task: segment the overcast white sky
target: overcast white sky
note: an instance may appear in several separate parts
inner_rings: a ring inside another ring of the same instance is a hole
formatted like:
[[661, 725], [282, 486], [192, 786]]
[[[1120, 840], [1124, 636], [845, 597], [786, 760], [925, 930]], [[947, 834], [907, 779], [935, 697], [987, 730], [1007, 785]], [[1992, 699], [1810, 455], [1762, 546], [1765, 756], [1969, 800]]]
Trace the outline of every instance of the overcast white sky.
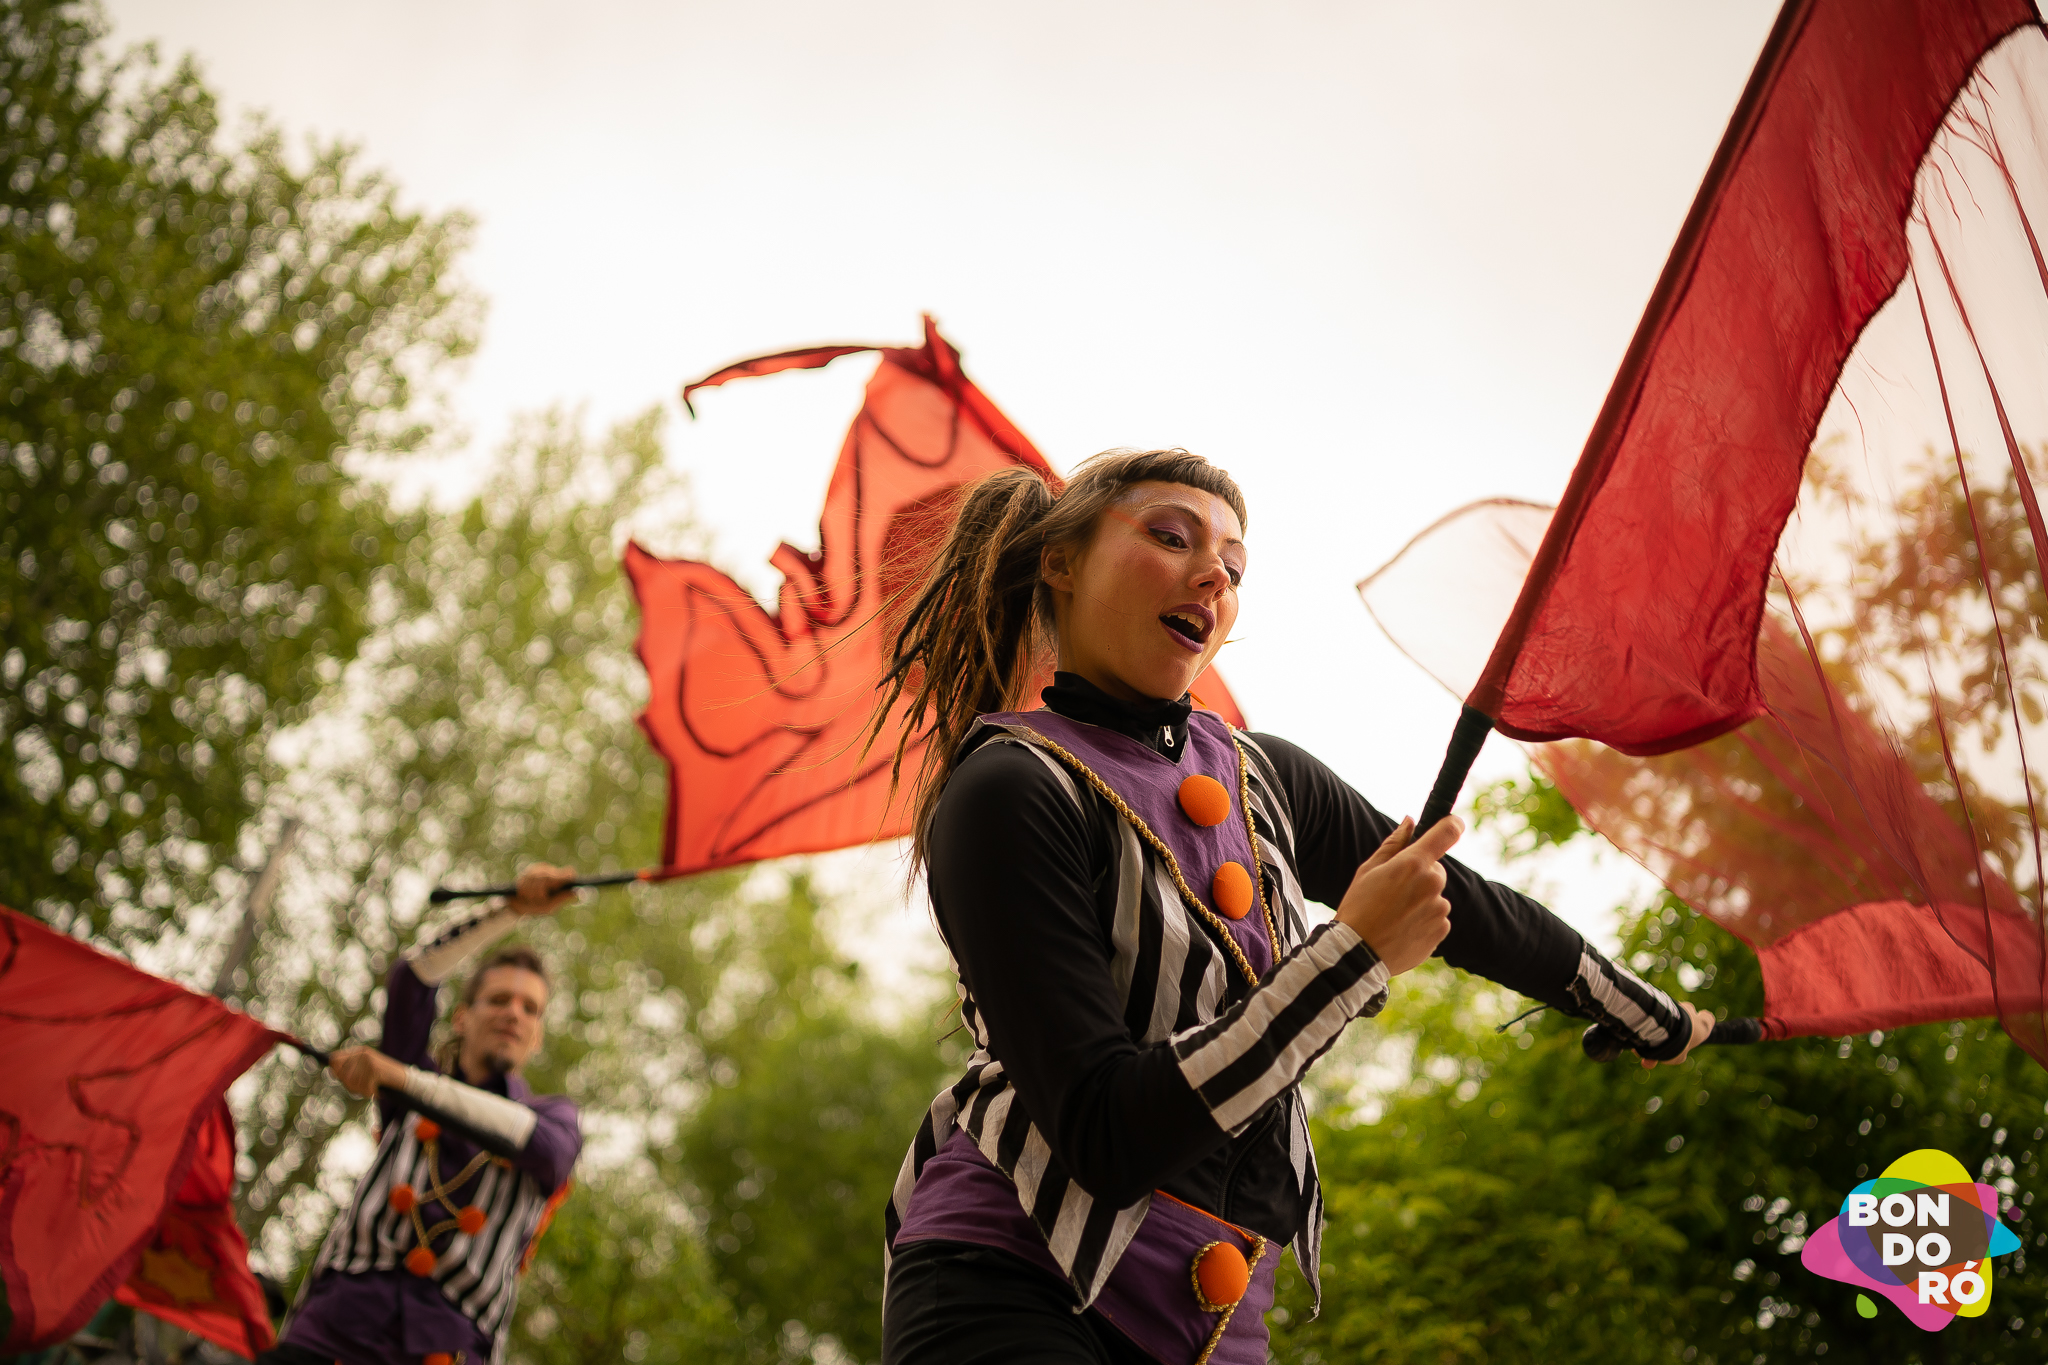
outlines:
[[[485, 341], [458, 393], [473, 453], [490, 448], [517, 410], [586, 403], [594, 424], [666, 404], [674, 459], [691, 472], [723, 566], [763, 594], [776, 582], [763, 562], [778, 538], [812, 546], [827, 472], [872, 361], [709, 393], [690, 424], [674, 400], [680, 384], [733, 357], [821, 341], [913, 342], [921, 309], [934, 312], [980, 385], [1062, 468], [1103, 447], [1185, 445], [1229, 468], [1248, 492], [1252, 561], [1238, 637], [1221, 664], [1253, 723], [1306, 744], [1392, 813], [1419, 808], [1458, 708], [1378, 636], [1351, 586], [1442, 512], [1482, 496], [1557, 497], [1777, 8], [1766, 0], [1467, 3], [817, 3], [760, 5], [111, 0], [116, 38], [194, 54], [231, 113], [262, 108], [290, 132], [352, 139], [422, 206], [469, 209], [481, 222], [465, 271], [491, 303]], [[1615, 881], [1571, 864], [1548, 870], [1559, 910], [1596, 928]], [[1495, 738], [1481, 775], [1520, 769], [1514, 747]]]

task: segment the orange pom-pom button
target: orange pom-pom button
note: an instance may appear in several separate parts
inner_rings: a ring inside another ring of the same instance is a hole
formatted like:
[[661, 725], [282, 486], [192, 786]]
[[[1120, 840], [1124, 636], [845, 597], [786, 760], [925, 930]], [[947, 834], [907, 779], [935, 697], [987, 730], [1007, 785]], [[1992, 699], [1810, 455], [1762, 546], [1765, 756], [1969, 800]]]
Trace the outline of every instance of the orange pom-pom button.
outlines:
[[451, 1353], [445, 1352], [435, 1352], [422, 1356], [422, 1365], [454, 1365], [455, 1356]]
[[437, 1256], [425, 1246], [419, 1246], [410, 1251], [406, 1256], [404, 1262], [405, 1268], [416, 1276], [424, 1277], [432, 1274], [437, 1266]]
[[399, 1184], [392, 1188], [388, 1197], [389, 1206], [396, 1212], [402, 1214], [408, 1213], [418, 1206], [418, 1197], [416, 1191], [408, 1184]]
[[1185, 778], [1178, 788], [1178, 800], [1185, 814], [1199, 826], [1212, 827], [1223, 823], [1230, 815], [1230, 799], [1228, 791], [1219, 781], [1205, 775], [1196, 774]]
[[460, 1210], [456, 1217], [457, 1226], [462, 1233], [473, 1236], [483, 1231], [487, 1223], [487, 1215], [485, 1210], [475, 1205], [469, 1205]]
[[1220, 865], [1212, 881], [1212, 896], [1219, 911], [1233, 920], [1242, 919], [1252, 909], [1254, 902], [1254, 889], [1250, 875], [1242, 865], [1233, 860]]
[[437, 1122], [422, 1117], [418, 1122], [415, 1129], [415, 1135], [421, 1143], [436, 1141], [441, 1133], [441, 1129]]
[[1250, 1269], [1242, 1253], [1233, 1245], [1217, 1241], [1206, 1246], [1196, 1255], [1192, 1267], [1192, 1277], [1197, 1298], [1203, 1311], [1218, 1312], [1240, 1301], [1249, 1287]]

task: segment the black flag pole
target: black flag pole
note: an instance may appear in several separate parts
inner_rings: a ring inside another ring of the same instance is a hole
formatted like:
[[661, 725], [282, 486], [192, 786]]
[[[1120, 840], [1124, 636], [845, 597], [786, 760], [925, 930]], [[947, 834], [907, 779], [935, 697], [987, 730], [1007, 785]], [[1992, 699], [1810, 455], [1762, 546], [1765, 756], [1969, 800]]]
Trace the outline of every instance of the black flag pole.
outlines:
[[[1761, 1041], [1765, 1035], [1762, 1020], [1752, 1017], [1732, 1017], [1717, 1021], [1702, 1045], [1746, 1045]], [[1621, 1039], [1604, 1025], [1595, 1024], [1582, 1034], [1582, 1048], [1588, 1058], [1596, 1062], [1611, 1061], [1626, 1049]]]
[[1449, 815], [1494, 723], [1492, 717], [1468, 703], [1463, 706], [1440, 769], [1416, 824], [1415, 837], [1419, 837]]
[[318, 1048], [293, 1035], [286, 1035], [280, 1040], [306, 1057], [324, 1067], [330, 1064], [331, 1058], [329, 1051]]
[[[1494, 724], [1492, 716], [1468, 703], [1464, 705], [1438, 774], [1416, 824], [1416, 838], [1449, 815]], [[1718, 1045], [1743, 1045], [1758, 1042], [1765, 1036], [1761, 1020], [1751, 1017], [1736, 1017], [1717, 1021], [1704, 1043]], [[1620, 1037], [1603, 1025], [1594, 1024], [1582, 1035], [1582, 1047], [1587, 1057], [1597, 1062], [1611, 1061], [1626, 1049]]]
[[[662, 875], [662, 869], [643, 869], [635, 871], [618, 872], [576, 878], [559, 884], [555, 889], [562, 890], [609, 887], [656, 880]], [[514, 896], [518, 890], [514, 884], [468, 889], [437, 887], [428, 896], [430, 904], [438, 905], [461, 899]]]

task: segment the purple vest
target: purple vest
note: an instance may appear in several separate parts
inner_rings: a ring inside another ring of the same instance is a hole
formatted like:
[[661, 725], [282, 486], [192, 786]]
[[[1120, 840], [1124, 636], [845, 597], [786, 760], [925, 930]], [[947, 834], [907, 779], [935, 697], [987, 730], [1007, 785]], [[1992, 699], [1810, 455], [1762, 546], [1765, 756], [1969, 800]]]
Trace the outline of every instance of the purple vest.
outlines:
[[[1210, 712], [1195, 710], [1189, 717], [1187, 748], [1178, 764], [1125, 735], [1044, 710], [1025, 713], [993, 713], [980, 718], [985, 724], [1031, 729], [1080, 759], [1117, 794], [1170, 850], [1189, 889], [1211, 910], [1217, 909], [1211, 889], [1216, 872], [1226, 862], [1234, 862], [1251, 873], [1256, 867], [1244, 818], [1240, 788], [1239, 754], [1226, 723]], [[1218, 916], [1261, 980], [1275, 963], [1261, 890], [1256, 893], [1252, 910], [1239, 920]], [[1182, 811], [1178, 796], [1181, 781], [1198, 774], [1216, 779], [1230, 795], [1231, 816], [1216, 826], [1200, 827]]]
[[[1206, 907], [1217, 909], [1210, 889], [1218, 868], [1228, 861], [1256, 870], [1241, 801], [1239, 754], [1224, 721], [1199, 709], [1190, 716], [1187, 748], [1178, 764], [1124, 735], [1045, 710], [982, 716], [984, 724], [1032, 731], [1072, 754], [1124, 801], [1171, 853], [1184, 881]], [[1156, 1194], [1135, 1236], [1118, 1260], [1093, 1307], [1136, 1344], [1167, 1365], [1193, 1365], [1218, 1319], [1194, 1299], [1191, 1270], [1195, 1255], [1210, 1242], [1228, 1241], [1251, 1259], [1256, 1243], [1233, 1227], [1170, 1198]], [[1041, 1235], [1024, 1212], [1012, 1182], [984, 1157], [964, 1131], [955, 1131], [921, 1171], [895, 1245], [936, 1238], [998, 1247], [1064, 1278]], [[1212, 1365], [1257, 1365], [1267, 1359], [1266, 1311], [1272, 1306], [1280, 1245], [1269, 1241], [1212, 1360]], [[1237, 921], [1218, 913], [1225, 929], [1261, 979], [1275, 961], [1262, 887], [1249, 912]], [[1180, 782], [1195, 773], [1216, 779], [1230, 795], [1231, 816], [1216, 826], [1200, 827], [1180, 808]], [[1245, 985], [1234, 962], [1229, 969], [1234, 990]], [[1089, 785], [1083, 775], [1062, 764], [1078, 785]]]

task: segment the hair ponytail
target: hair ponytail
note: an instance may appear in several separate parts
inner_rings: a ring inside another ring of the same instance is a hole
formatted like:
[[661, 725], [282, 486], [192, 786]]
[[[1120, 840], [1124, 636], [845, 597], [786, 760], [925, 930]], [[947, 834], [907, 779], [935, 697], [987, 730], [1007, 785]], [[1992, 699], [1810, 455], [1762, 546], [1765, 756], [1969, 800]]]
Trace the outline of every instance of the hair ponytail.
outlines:
[[1190, 486], [1226, 499], [1244, 525], [1248, 521], [1243, 495], [1226, 472], [1181, 448], [1140, 452], [1110, 451], [1087, 460], [1058, 493], [1038, 471], [1024, 467], [1006, 468], [967, 487], [944, 543], [921, 582], [891, 644], [889, 665], [869, 728], [869, 744], [885, 733], [896, 702], [910, 696], [892, 761], [892, 792], [901, 784], [903, 763], [918, 738], [929, 737], [913, 779], [913, 868], [925, 865], [930, 821], [964, 739], [979, 714], [1018, 709], [1032, 680], [1049, 673], [1055, 658], [1053, 598], [1041, 575], [1041, 554], [1047, 545], [1085, 543], [1103, 511], [1130, 484], [1153, 480]]

